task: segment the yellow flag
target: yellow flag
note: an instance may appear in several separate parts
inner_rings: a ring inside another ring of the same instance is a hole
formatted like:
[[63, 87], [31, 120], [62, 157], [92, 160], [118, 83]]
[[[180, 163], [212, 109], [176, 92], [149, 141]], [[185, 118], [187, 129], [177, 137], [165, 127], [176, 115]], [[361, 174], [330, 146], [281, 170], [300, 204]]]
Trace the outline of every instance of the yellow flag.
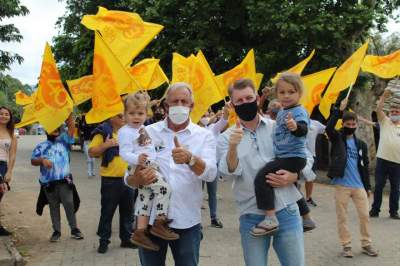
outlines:
[[159, 65], [159, 59], [147, 58], [134, 65], [133, 67], [129, 68], [129, 72], [134, 80], [139, 84], [142, 89], [147, 90], [151, 90], [156, 88], [164, 83], [169, 81], [162, 69]]
[[255, 85], [256, 91], [259, 90], [264, 75], [261, 73], [256, 73], [255, 80]]
[[35, 115], [37, 119], [47, 132], [51, 133], [61, 125], [68, 117], [72, 111], [73, 105], [72, 100], [63, 85], [51, 51], [50, 46], [46, 43], [39, 83], [36, 96], [34, 102]]
[[384, 56], [380, 56], [366, 55], [363, 62], [361, 67], [363, 72], [369, 72], [374, 74], [382, 78], [389, 79], [394, 77], [400, 75], [400, 50], [397, 51], [388, 55]]
[[23, 107], [23, 109], [24, 109], [21, 121], [17, 124], [14, 126], [17, 128], [23, 127], [37, 122], [37, 118], [35, 116], [35, 108], [34, 104], [30, 104]]
[[120, 96], [121, 91], [131, 86], [131, 79], [129, 74], [111, 53], [107, 46], [96, 31], [95, 40], [95, 44], [93, 66], [93, 78], [94, 78], [92, 98], [92, 108], [86, 115], [86, 119], [87, 123], [98, 123], [123, 112], [123, 105]]
[[[308, 63], [312, 58], [315, 52], [315, 48], [308, 57], [294, 66], [284, 72], [288, 72], [295, 73], [301, 75], [302, 72]], [[275, 77], [271, 79], [272, 83], [276, 83], [279, 77], [280, 73], [278, 73]]]
[[196, 124], [212, 104], [220, 100], [221, 97], [213, 76], [206, 65], [194, 55], [192, 55], [186, 58], [176, 53], [173, 54], [172, 70], [173, 76], [172, 83], [181, 82], [187, 82], [193, 87], [194, 107], [191, 113], [191, 119]]
[[199, 50], [196, 56], [196, 57], [200, 64], [204, 67], [203, 70], [206, 71], [207, 74], [205, 74], [213, 79], [209, 81], [212, 83], [210, 88], [214, 89], [213, 90], [212, 96], [213, 94], [215, 98], [214, 99], [213, 98], [214, 102], [210, 104], [212, 104], [216, 103], [222, 100], [224, 100], [225, 96], [221, 94], [219, 87], [218, 89], [218, 84], [217, 84], [215, 75], [210, 66], [206, 58], [201, 50]]
[[305, 76], [301, 78], [303, 82], [305, 89], [302, 96], [300, 102], [310, 115], [311, 114], [315, 106], [320, 103], [322, 93], [329, 81], [336, 69], [336, 67], [324, 70]]
[[78, 105], [88, 100], [92, 97], [92, 93], [94, 85], [94, 80], [93, 75], [89, 75], [73, 80], [68, 80], [66, 81], [68, 86], [75, 105]]
[[243, 61], [232, 69], [227, 71], [220, 75], [216, 76], [216, 81], [221, 94], [225, 97], [228, 96], [228, 87], [235, 81], [242, 78], [247, 78], [252, 80], [254, 84], [257, 84], [256, 71], [254, 51], [255, 50], [251, 49], [246, 56]]
[[335, 103], [336, 100], [340, 92], [353, 85], [357, 78], [359, 71], [367, 50], [368, 46], [368, 42], [366, 42], [354, 53], [338, 68], [333, 77], [323, 97], [320, 102], [319, 109], [325, 118], [329, 118], [331, 104]]
[[163, 28], [164, 26], [152, 23], [144, 22], [138, 14], [130, 12], [109, 10], [100, 6], [97, 15], [84, 15], [81, 23], [89, 29], [100, 31], [104, 40], [124, 66], [128, 67], [131, 62], [155, 37]]
[[31, 104], [33, 103], [33, 99], [32, 96], [29, 96], [27, 95], [23, 92], [19, 90], [15, 94], [16, 104], [18, 105], [22, 105], [22, 106], [26, 105]]

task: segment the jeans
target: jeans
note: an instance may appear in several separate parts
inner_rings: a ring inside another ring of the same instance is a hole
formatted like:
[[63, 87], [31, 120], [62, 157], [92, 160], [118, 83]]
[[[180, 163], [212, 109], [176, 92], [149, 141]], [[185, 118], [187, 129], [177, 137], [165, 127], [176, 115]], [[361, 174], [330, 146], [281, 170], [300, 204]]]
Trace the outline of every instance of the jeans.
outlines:
[[399, 193], [400, 185], [400, 164], [392, 162], [379, 158], [377, 158], [375, 177], [375, 183], [374, 200], [372, 206], [372, 211], [378, 213], [380, 212], [380, 208], [382, 203], [382, 194], [387, 180], [389, 178], [391, 190], [390, 188], [389, 207], [389, 214], [397, 214], [399, 207], [399, 199], [400, 191]]
[[293, 203], [288, 205], [285, 209], [280, 210], [276, 214], [280, 224], [279, 229], [273, 236], [257, 237], [253, 237], [250, 233], [251, 228], [256, 225], [264, 219], [265, 215], [249, 214], [245, 214], [240, 217], [240, 232], [244, 258], [246, 266], [266, 266], [268, 262], [268, 253], [271, 242], [282, 266], [305, 266], [304, 243], [302, 222], [301, 220], [297, 204]]
[[95, 158], [89, 156], [88, 149], [90, 142], [89, 140], [85, 140], [84, 143], [83, 148], [85, 155], [87, 159], [87, 170], [88, 176], [94, 176], [94, 166]]
[[109, 239], [111, 236], [112, 220], [117, 206], [119, 206], [119, 236], [122, 242], [130, 240], [132, 232], [134, 213], [134, 198], [136, 191], [125, 185], [123, 178], [107, 177], [102, 177], [101, 184], [101, 214], [97, 232], [101, 242], [103, 241], [109, 243]]
[[180, 239], [173, 241], [167, 241], [150, 235], [151, 240], [160, 247], [160, 250], [156, 252], [147, 250], [139, 247], [139, 253], [140, 261], [142, 266], [165, 266], [166, 255], [169, 245], [175, 262], [175, 266], [197, 266], [199, 262], [199, 255], [200, 243], [202, 236], [201, 226], [202, 225], [198, 224], [188, 229], [173, 229], [179, 235]]
[[211, 220], [213, 220], [217, 218], [217, 189], [218, 179], [217, 177], [214, 181], [210, 182], [206, 182], [207, 186], [208, 197], [208, 201], [210, 212], [210, 216]]

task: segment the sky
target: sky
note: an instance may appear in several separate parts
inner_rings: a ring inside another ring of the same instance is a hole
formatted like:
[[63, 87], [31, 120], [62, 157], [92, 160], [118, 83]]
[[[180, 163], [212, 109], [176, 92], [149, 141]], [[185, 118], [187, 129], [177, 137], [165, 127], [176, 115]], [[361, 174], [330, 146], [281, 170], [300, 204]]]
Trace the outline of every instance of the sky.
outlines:
[[[24, 62], [20, 65], [15, 63], [11, 66], [11, 70], [4, 72], [18, 79], [24, 84], [35, 85], [37, 82], [40, 72], [42, 57], [46, 41], [51, 43], [53, 37], [58, 34], [55, 25], [58, 17], [64, 15], [65, 11], [65, 1], [61, 2], [57, 0], [21, 0], [21, 4], [26, 6], [30, 11], [29, 15], [17, 17], [2, 21], [8, 23], [14, 23], [17, 28], [19, 29], [24, 39], [19, 43], [15, 42], [11, 43], [0, 43], [0, 49], [3, 50], [15, 52], [19, 54], [24, 58]], [[394, 32], [400, 32], [400, 23], [397, 23], [392, 20], [388, 23], [388, 33], [384, 34], [384, 37]]]

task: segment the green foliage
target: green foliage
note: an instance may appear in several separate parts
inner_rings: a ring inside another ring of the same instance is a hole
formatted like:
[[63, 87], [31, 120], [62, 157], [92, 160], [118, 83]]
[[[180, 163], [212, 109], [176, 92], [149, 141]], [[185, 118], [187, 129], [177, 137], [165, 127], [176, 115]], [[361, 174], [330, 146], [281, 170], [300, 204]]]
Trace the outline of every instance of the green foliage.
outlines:
[[[0, 22], [2, 22], [4, 18], [8, 18], [16, 16], [23, 16], [28, 15], [29, 11], [26, 7], [21, 5], [19, 0], [0, 0]], [[18, 29], [12, 24], [0, 24], [0, 42], [20, 42], [23, 38]], [[12, 63], [16, 61], [20, 64], [22, 63], [23, 59], [20, 55], [7, 51], [0, 50], [0, 71], [8, 70]]]

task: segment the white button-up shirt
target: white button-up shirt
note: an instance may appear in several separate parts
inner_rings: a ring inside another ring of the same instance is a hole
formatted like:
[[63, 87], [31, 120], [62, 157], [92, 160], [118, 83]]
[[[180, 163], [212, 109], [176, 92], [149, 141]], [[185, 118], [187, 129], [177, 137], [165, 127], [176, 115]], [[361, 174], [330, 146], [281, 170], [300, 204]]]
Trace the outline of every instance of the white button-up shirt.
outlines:
[[[178, 229], [187, 229], [197, 224], [201, 223], [201, 206], [203, 198], [202, 187], [202, 180], [210, 182], [214, 180], [217, 172], [216, 161], [216, 142], [214, 137], [211, 132], [191, 122], [186, 128], [176, 133], [167, 127], [167, 120], [164, 120], [148, 126], [145, 128], [151, 138], [156, 150], [156, 161], [160, 168], [161, 173], [171, 188], [171, 195], [168, 213], [168, 218], [173, 219], [170, 227]], [[202, 159], [206, 165], [204, 172], [199, 177], [194, 173], [187, 164], [175, 164], [172, 155], [172, 151], [175, 147], [174, 140], [174, 136], [176, 136], [180, 144], [185, 147], [194, 155]]]

